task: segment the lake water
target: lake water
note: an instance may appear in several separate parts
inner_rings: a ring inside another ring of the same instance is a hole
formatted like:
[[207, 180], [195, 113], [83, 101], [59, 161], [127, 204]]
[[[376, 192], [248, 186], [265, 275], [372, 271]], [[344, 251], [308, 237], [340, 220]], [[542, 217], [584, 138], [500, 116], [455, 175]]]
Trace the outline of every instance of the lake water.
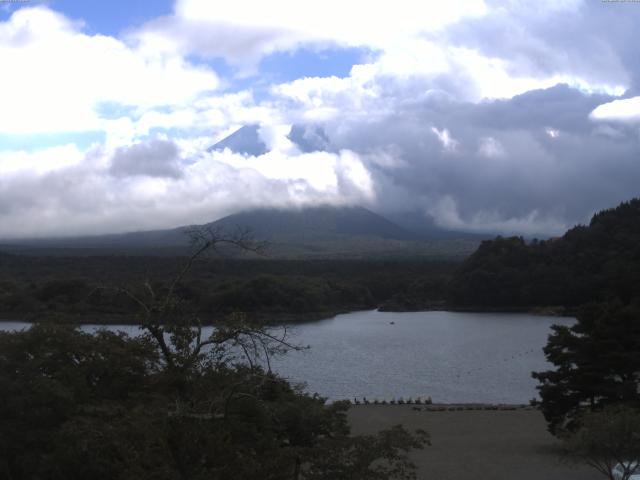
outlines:
[[[272, 361], [273, 369], [294, 382], [307, 381], [307, 390], [334, 399], [355, 398], [386, 399], [430, 396], [434, 402], [526, 403], [537, 395], [531, 371], [548, 369], [542, 350], [553, 323], [571, 325], [574, 319], [520, 314], [433, 312], [394, 313], [390, 312], [365, 311], [345, 314], [325, 320], [298, 325], [292, 328], [292, 342], [312, 347], [307, 350], [290, 353]], [[18, 322], [3, 322], [0, 326], [3, 330], [26, 328], [30, 325]], [[135, 335], [139, 330], [133, 326], [114, 326]], [[91, 331], [101, 327], [87, 324], [84, 329]]]

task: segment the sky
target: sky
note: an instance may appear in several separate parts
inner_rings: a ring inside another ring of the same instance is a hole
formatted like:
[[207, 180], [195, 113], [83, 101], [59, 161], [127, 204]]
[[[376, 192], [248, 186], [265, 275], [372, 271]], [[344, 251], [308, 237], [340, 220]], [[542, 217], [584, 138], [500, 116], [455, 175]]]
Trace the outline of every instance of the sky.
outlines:
[[[322, 204], [363, 206], [386, 215], [410, 211], [443, 228], [464, 231], [545, 236], [558, 235], [575, 224], [588, 222], [594, 212], [640, 195], [640, 58], [637, 54], [640, 3], [590, 0], [336, 1], [287, 0], [215, 2], [207, 0], [166, 0], [93, 2], [70, 0], [0, 0], [0, 238], [61, 236], [133, 231], [208, 222], [237, 211], [266, 206], [288, 208]], [[208, 148], [245, 126], [242, 148]]]

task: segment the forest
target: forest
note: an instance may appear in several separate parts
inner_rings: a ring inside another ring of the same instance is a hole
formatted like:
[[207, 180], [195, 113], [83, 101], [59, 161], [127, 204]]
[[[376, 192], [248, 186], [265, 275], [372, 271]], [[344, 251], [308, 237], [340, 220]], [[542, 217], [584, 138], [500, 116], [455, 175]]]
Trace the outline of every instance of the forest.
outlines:
[[[446, 295], [446, 285], [457, 264], [449, 260], [304, 260], [236, 259], [208, 257], [196, 263], [180, 288], [181, 297], [207, 322], [212, 322], [236, 310], [276, 322], [311, 319], [342, 312], [380, 307], [398, 310], [417, 310], [442, 305]], [[0, 254], [0, 312], [5, 318], [84, 320], [89, 317], [95, 322], [127, 322], [135, 311], [135, 304], [118, 290], [123, 287], [139, 289], [148, 281], [161, 291], [185, 261], [185, 257], [103, 256], [65, 257]]]
[[584, 303], [614, 300], [627, 304], [640, 297], [640, 199], [633, 199], [614, 208], [596, 213], [587, 226], [576, 226], [565, 233], [562, 237], [545, 240], [526, 241], [521, 237], [499, 238], [484, 242], [458, 269], [448, 285], [448, 300], [453, 306], [476, 307], [507, 307], [523, 309], [538, 306], [559, 306], [571, 311]]
[[[594, 215], [589, 225], [573, 227], [560, 238], [526, 240], [522, 237], [502, 237], [482, 242], [476, 252], [463, 261], [439, 258], [399, 259], [340, 259], [286, 260], [266, 257], [246, 259], [210, 256], [195, 263], [189, 278], [180, 287], [180, 295], [205, 322], [213, 322], [232, 312], [241, 311], [267, 321], [279, 322], [296, 321], [325, 317], [340, 312], [377, 308], [395, 311], [439, 309], [527, 311], [538, 308], [555, 307], [554, 313], [574, 314], [579, 306], [591, 302], [616, 300], [627, 304], [640, 297], [640, 199], [635, 199]], [[184, 257], [104, 255], [98, 256], [34, 256], [0, 253], [0, 312], [5, 318], [83, 320], [90, 316], [93, 322], [128, 322], [136, 308], [132, 301], [118, 290], [123, 287], [140, 289], [148, 281], [161, 291], [184, 262]]]

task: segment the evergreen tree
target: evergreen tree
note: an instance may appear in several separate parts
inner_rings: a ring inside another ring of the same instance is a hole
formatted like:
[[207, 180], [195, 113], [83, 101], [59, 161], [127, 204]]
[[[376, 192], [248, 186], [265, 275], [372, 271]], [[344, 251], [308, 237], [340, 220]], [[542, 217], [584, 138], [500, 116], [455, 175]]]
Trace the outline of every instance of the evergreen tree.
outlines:
[[636, 305], [623, 305], [619, 303], [604, 304], [593, 304], [582, 308], [578, 315], [576, 324], [570, 327], [557, 325], [552, 327], [553, 331], [544, 350], [548, 361], [556, 366], [555, 370], [532, 373], [533, 377], [541, 383], [538, 387], [541, 398], [541, 407], [552, 433], [577, 427], [579, 414], [585, 409], [596, 410], [606, 405], [621, 403], [640, 406], [640, 396], [638, 389], [640, 378], [640, 308]]

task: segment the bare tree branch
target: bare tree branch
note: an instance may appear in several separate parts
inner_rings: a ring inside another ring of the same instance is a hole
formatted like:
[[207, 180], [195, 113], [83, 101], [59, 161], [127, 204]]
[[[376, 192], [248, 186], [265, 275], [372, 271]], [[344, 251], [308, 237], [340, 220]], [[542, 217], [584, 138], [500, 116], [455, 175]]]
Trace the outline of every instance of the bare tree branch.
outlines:
[[249, 230], [239, 228], [230, 234], [211, 226], [189, 228], [187, 232], [191, 240], [192, 252], [173, 278], [165, 292], [156, 292], [148, 278], [143, 283], [145, 298], [127, 288], [121, 287], [116, 290], [125, 295], [140, 307], [142, 316], [140, 326], [147, 331], [156, 342], [169, 368], [189, 369], [212, 349], [223, 355], [227, 344], [241, 349], [248, 364], [254, 370], [260, 357], [264, 355], [268, 371], [271, 371], [271, 356], [289, 350], [299, 350], [303, 348], [288, 341], [288, 331], [285, 326], [281, 335], [272, 334], [267, 328], [250, 324], [243, 315], [236, 315], [226, 324], [219, 325], [208, 338], [203, 338], [202, 323], [198, 315], [188, 318], [182, 310], [178, 289], [198, 259], [210, 252], [217, 252], [220, 246], [225, 245], [249, 252], [262, 254], [266, 246], [265, 242], [255, 242]]

